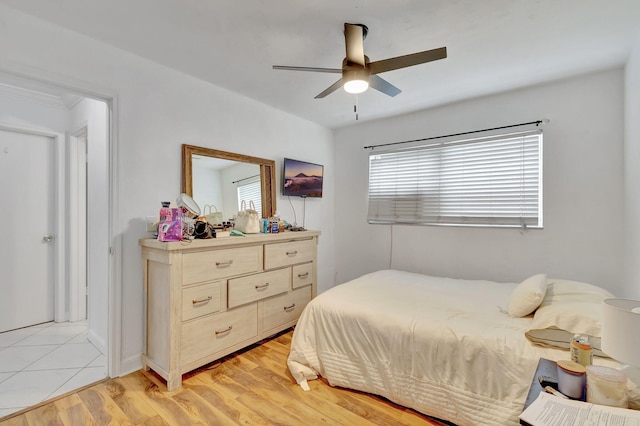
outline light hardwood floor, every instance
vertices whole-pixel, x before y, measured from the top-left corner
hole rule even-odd
[[[222,359],[184,376],[183,386],[171,392],[167,391],[164,381],[151,372],[138,371],[116,379],[109,379],[1,420],[0,425],[210,425],[319,425],[445,425],[433,419],[379,397],[355,391],[331,387],[323,379],[310,382],[311,392],[305,392],[294,382],[286,366],[292,334],[290,330],[273,338]]]

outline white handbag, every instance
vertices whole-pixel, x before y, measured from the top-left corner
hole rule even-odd
[[[246,204],[243,199],[241,202],[241,210],[238,212],[234,227],[237,230],[246,234],[251,234],[260,233],[260,216],[256,210],[253,202],[251,200],[249,203],[249,209],[246,208]]]
[[[207,222],[212,225],[221,225],[223,222],[223,216],[222,212],[218,212],[215,205],[205,205],[203,209],[203,214],[205,217]],[[212,210],[215,209],[215,211]]]

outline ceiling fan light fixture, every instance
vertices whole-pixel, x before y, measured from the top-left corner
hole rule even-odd
[[[368,89],[369,85],[369,74],[366,69],[362,68],[363,69],[347,70],[343,71],[343,77],[342,79],[344,83],[343,87],[346,92],[352,94],[357,94],[362,93]]]
[[[344,29],[346,55],[342,62],[342,68],[323,68],[273,65],[273,69],[300,71],[308,71],[330,73],[341,73],[343,77],[314,97],[320,99],[334,92],[342,86],[347,93],[356,94],[364,92],[370,87],[388,96],[393,97],[399,94],[401,90],[382,78],[378,74],[442,59],[447,58],[447,51],[445,47],[394,57],[372,62],[364,53],[364,47],[363,42],[368,32],[367,25],[344,23]]]
[[[345,83],[343,87],[346,92],[352,94],[357,94],[365,92],[369,88],[369,83],[364,80],[352,80]]]

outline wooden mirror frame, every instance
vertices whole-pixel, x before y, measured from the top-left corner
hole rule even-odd
[[[182,192],[187,194],[193,197],[192,176],[192,155],[199,155],[247,163],[256,164],[260,166],[260,172],[262,204],[262,217],[268,218],[272,216],[276,210],[276,201],[275,192],[276,188],[275,179],[275,161],[261,158],[207,148],[183,144],[182,147]]]

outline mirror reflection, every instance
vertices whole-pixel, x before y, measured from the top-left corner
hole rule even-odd
[[[272,160],[196,146],[182,144],[182,191],[192,197],[200,207],[204,215],[215,214],[216,210],[222,214],[218,215],[225,221],[232,219],[240,209],[241,200],[245,200],[248,209],[251,200],[255,209],[267,218],[273,216],[276,209],[275,190],[275,162]]]
[[[227,221],[234,217],[240,209],[241,201],[245,200],[248,209],[250,200],[258,212],[262,212],[261,193],[260,165],[192,154],[192,197],[200,207],[203,213],[221,212],[223,220]]]

